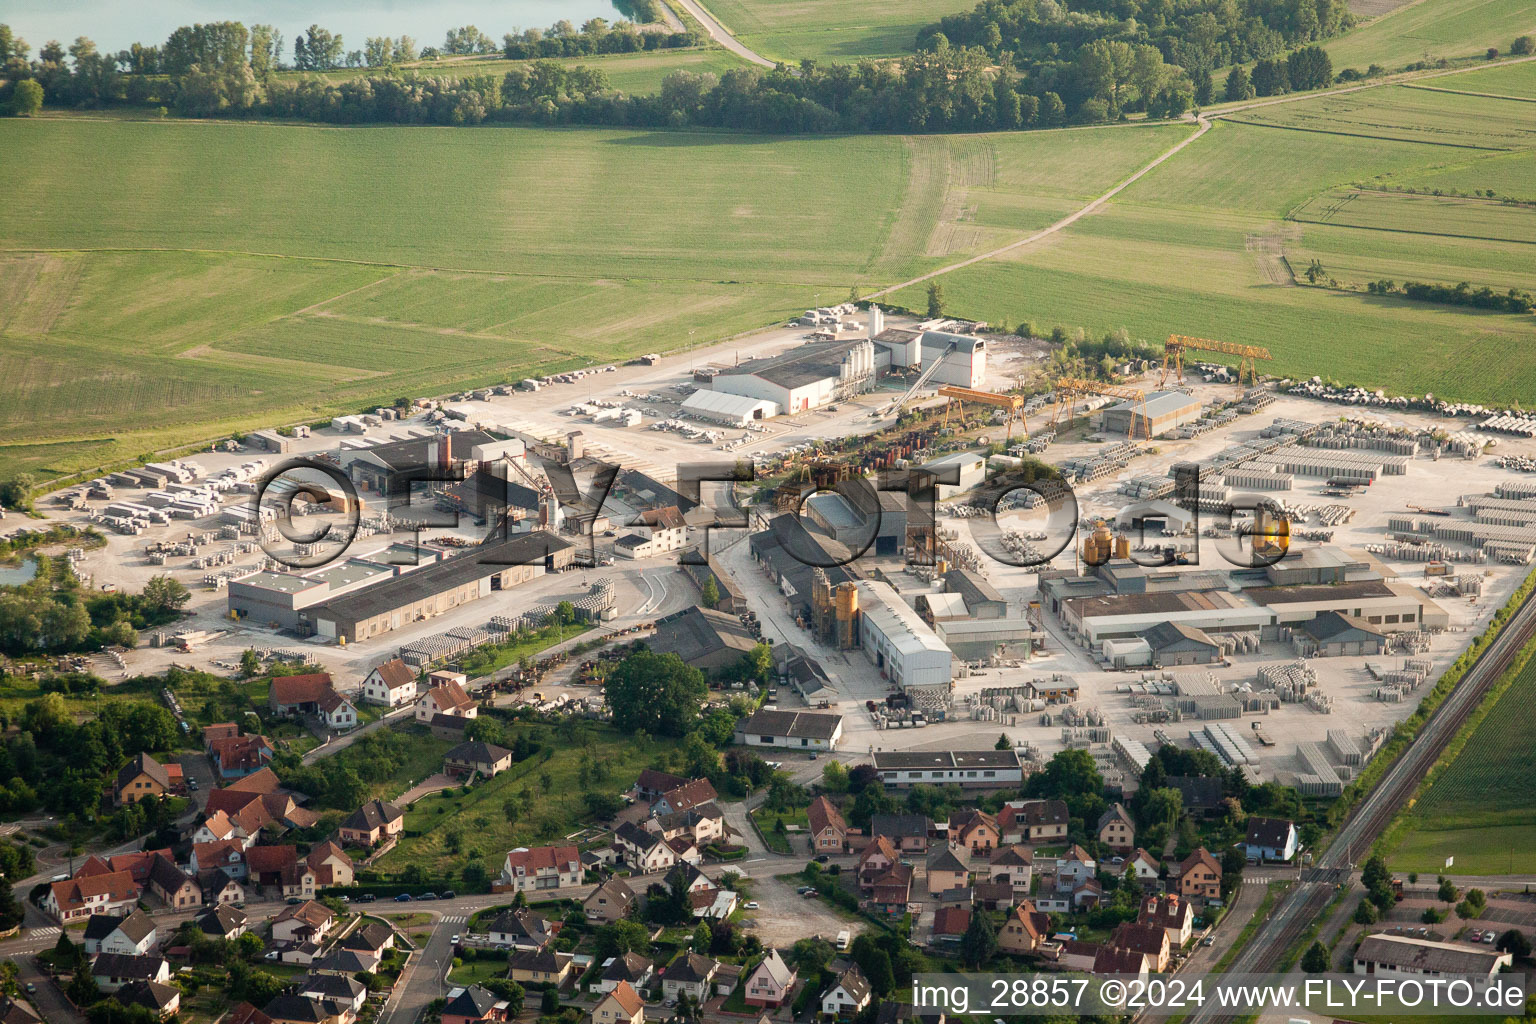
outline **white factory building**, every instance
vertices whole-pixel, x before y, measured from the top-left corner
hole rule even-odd
[[[924,686],[947,686],[952,680],[953,653],[914,609],[906,604],[894,588],[882,581],[860,581],[861,629],[861,645],[865,654],[887,679],[903,687]]]
[[[768,419],[780,414],[781,408],[778,403],[766,399],[709,390],[699,390],[687,398],[681,406],[683,412],[699,419],[734,426],[745,426],[753,422]]]
[[[920,468],[938,475],[939,479],[944,479],[944,474],[958,472],[958,484],[939,483],[936,488],[937,501],[946,501],[983,483],[986,478],[986,460],[983,455],[973,452],[956,452],[936,458],[923,464]]]
[[[784,414],[792,415],[823,407],[871,390],[876,379],[875,348],[868,338],[848,340],[813,342],[802,345],[775,356],[752,360],[720,371],[711,383],[712,391],[774,403]]]

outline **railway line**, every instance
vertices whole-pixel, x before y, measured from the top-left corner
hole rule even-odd
[[[1356,857],[1363,854],[1384,830],[1498,678],[1511,666],[1519,652],[1536,637],[1536,594],[1526,596],[1510,620],[1425,723],[1414,740],[1348,817],[1328,848],[1278,904],[1224,973],[1261,973],[1273,969],[1322,914],[1341,886],[1350,883]],[[1236,1018],[1209,1005],[1187,1017],[1188,1024],[1207,1024]]]

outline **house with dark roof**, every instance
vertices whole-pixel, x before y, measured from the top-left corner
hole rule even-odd
[[[703,1001],[713,994],[713,981],[720,967],[718,962],[706,956],[691,952],[684,952],[668,965],[662,973],[662,990],[666,998],[677,999],[680,994],[686,994],[696,1000]]]
[[[444,773],[455,779],[491,778],[510,767],[512,760],[512,752],[506,748],[479,741],[467,741],[454,747],[443,756]]]
[[[403,706],[414,701],[417,694],[417,673],[397,657],[375,666],[364,679],[361,692],[362,698],[365,702],[393,708]]]
[[[986,864],[978,867],[978,876],[984,875],[987,882],[1008,883],[1016,898],[1024,898],[1029,894],[1033,875],[1033,850],[1022,845],[1003,845],[992,852]]]
[[[298,995],[321,1001],[328,1000],[345,1007],[354,1014],[361,1009],[367,998],[367,988],[354,978],[333,973],[316,973],[310,972],[293,986]]]
[[[1099,817],[1096,827],[1096,832],[1101,843],[1118,852],[1123,853],[1135,849],[1135,825],[1129,813],[1123,805],[1117,801]]]
[[[689,779],[649,768],[641,771],[631,791],[635,796],[649,803],[657,799],[665,793],[685,785]]]
[[[708,779],[699,778],[691,780],[662,794],[656,801],[652,808],[653,815],[664,815],[691,810],[717,800],[719,795]]]
[[[1108,945],[1144,954],[1148,959],[1148,966],[1151,971],[1160,972],[1167,968],[1171,954],[1169,936],[1161,925],[1123,922],[1115,930]]]
[[[1299,836],[1294,823],[1284,819],[1250,816],[1247,820],[1247,833],[1244,846],[1247,859],[1255,861],[1290,861],[1299,850]]]
[[[140,753],[131,759],[120,769],[115,778],[113,788],[113,801],[117,807],[146,798],[155,799],[180,791],[182,787],[182,769],[179,764],[163,765],[148,754]]]
[[[162,855],[156,857],[152,863],[147,888],[169,908],[178,910],[200,906],[202,902],[202,888],[193,877],[179,867],[170,857]]]
[[[432,716],[428,725],[433,738],[458,742],[464,740],[471,718],[436,712]]]
[[[872,989],[868,980],[856,964],[849,964],[836,978],[830,987],[821,995],[820,1004],[822,1015],[845,1021],[855,1016],[868,1005],[872,997]]]
[[[345,1008],[331,1000],[319,1000],[294,994],[280,994],[272,999],[263,1010],[274,1024],[348,1024],[350,1016]]]
[[[507,1019],[508,1004],[479,985],[471,985],[450,995],[441,1013],[442,1024],[489,1024]]]
[[[953,889],[964,888],[970,884],[970,851],[966,847],[945,846],[936,848],[927,856],[927,884],[929,895],[935,897]]]
[[[605,924],[626,918],[635,904],[636,896],[630,886],[623,880],[615,877],[605,881],[583,900],[583,911],[588,920]]]
[[[637,873],[649,873],[670,868],[677,862],[677,856],[661,833],[651,831],[631,822],[624,822],[615,831],[613,844],[629,867]]]
[[[148,914],[136,908],[125,915],[95,914],[89,918],[83,936],[83,944],[87,954],[114,953],[134,956],[146,954],[154,947],[157,935],[155,922]]]
[[[130,982],[139,981],[152,981],[164,984],[169,982],[172,973],[169,962],[162,957],[146,955],[129,955],[114,953],[101,953],[94,958],[91,965],[91,975],[103,992],[114,992]]]
[[[573,954],[547,949],[536,951],[513,951],[508,958],[508,978],[523,984],[563,985],[572,971]]]
[[[309,965],[310,972],[314,974],[335,975],[350,978],[362,972],[372,973],[377,970],[382,960],[382,954],[363,950],[340,948],[334,948],[319,959],[312,959]]]
[[[1222,779],[1196,776],[1170,776],[1166,777],[1164,785],[1180,792],[1184,808],[1207,816],[1221,813],[1224,788]]]
[[[115,993],[116,1000],[124,1006],[142,1006],[161,1020],[165,1020],[179,1012],[181,993],[180,989],[172,985],[149,980],[128,982]]]
[[[897,850],[904,854],[924,855],[928,848],[930,836],[934,829],[932,820],[925,815],[907,814],[876,814],[871,816],[869,836],[884,836],[889,838]]]
[[[599,980],[591,985],[592,992],[603,993],[611,991],[621,982],[628,984],[637,990],[645,988],[655,976],[655,965],[651,960],[639,954],[631,952],[612,957],[604,966]]]
[[[339,943],[339,948],[382,955],[387,950],[395,947],[395,933],[391,928],[376,921],[366,921],[346,935]]]
[[[0,1024],[40,1024],[40,1018],[30,1005],[0,993]]]
[[[1131,976],[1144,978],[1150,971],[1150,958],[1143,952],[1109,945],[1099,947],[1094,957],[1092,972],[1101,975]]]
[[[232,906],[218,905],[206,909],[194,919],[200,932],[212,938],[231,940],[237,938],[247,930],[248,918],[245,912]]]
[[[1171,950],[1179,950],[1189,941],[1193,933],[1194,912],[1192,903],[1175,894],[1150,894],[1143,899],[1136,919],[1138,924],[1148,924],[1160,926],[1167,932]]]
[[[393,804],[378,798],[367,802],[343,820],[338,831],[343,842],[372,847],[400,834],[403,829],[404,812]]]
[[[558,930],[547,918],[535,911],[525,907],[504,911],[497,915],[488,930],[490,941],[495,945],[520,950],[539,950],[545,948],[554,938]]]
[[[1037,844],[1054,842],[1066,838],[1069,822],[1069,814],[1065,802],[1055,799],[1008,801],[1000,810],[997,816],[1002,844]]]
[[[842,736],[842,716],[823,712],[770,710],[761,708],[736,724],[734,742],[751,747],[778,747],[822,751],[835,749]]]

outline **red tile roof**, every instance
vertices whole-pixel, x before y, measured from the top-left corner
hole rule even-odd
[[[332,679],[329,673],[312,673],[300,675],[275,677],[271,680],[270,703],[278,705],[293,705],[316,702],[333,691]]]

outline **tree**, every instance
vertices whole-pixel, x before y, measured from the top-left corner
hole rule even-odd
[[[1196,71],[1193,76],[1194,96],[1195,102],[1202,106],[1210,104],[1214,97],[1214,84],[1209,69],[1201,68]]]
[[[1527,35],[1523,35],[1514,39],[1510,46],[1510,54],[1517,56],[1522,56],[1531,54],[1536,47],[1531,36]]]
[[[598,957],[604,959],[629,953],[645,953],[650,947],[649,933],[644,926],[634,921],[621,920],[597,929],[594,935]]]
[[[977,970],[995,955],[997,947],[996,934],[989,916],[983,913],[973,913],[966,931],[962,937],[960,945],[960,954],[962,962],[968,970]]]
[[[942,286],[937,280],[929,283],[927,291],[927,317],[935,320],[943,315],[945,304],[944,294]]]
[[[340,66],[344,50],[343,38],[313,23],[306,32],[294,40],[294,65],[296,69],[306,71],[318,71],[334,69]]]
[[[1359,903],[1353,917],[1355,923],[1365,925],[1374,924],[1378,917],[1376,907],[1370,900],[1366,899]]]
[[[703,606],[708,609],[717,609],[720,602],[720,591],[712,574],[706,578],[701,590],[701,598]]]
[[[242,652],[240,663],[240,671],[242,676],[248,678],[257,674],[260,670],[260,661],[259,657],[254,649],[248,648]]]
[[[1013,745],[1006,734],[1000,734],[994,745],[994,749],[998,751],[1007,751],[1013,749]]]
[[[1301,961],[1301,969],[1307,973],[1322,973],[1327,971],[1331,965],[1328,950],[1318,941],[1314,941],[1305,952]]]
[[[573,603],[567,600],[562,600],[555,606],[554,617],[556,622],[562,629],[574,623],[575,619],[575,609]]]
[[[1519,929],[1510,928],[1500,935],[1495,946],[1502,952],[1512,953],[1516,960],[1523,960],[1531,955],[1532,948],[1530,943]]]
[[[788,960],[790,965],[803,977],[812,977],[819,973],[833,957],[835,950],[829,942],[819,937],[797,940],[791,950]]]
[[[40,111],[44,101],[44,88],[34,79],[22,79],[15,84],[10,107],[12,115],[20,117],[31,117]],[[30,484],[23,485],[18,482],[21,478],[16,477],[0,485],[0,503],[13,508],[20,508],[24,506],[27,493],[30,489]]]
[[[545,987],[541,1000],[541,1013],[545,1015],[552,1015],[558,1013],[560,1009],[560,999],[558,990],[553,986]]]
[[[835,760],[830,760],[824,767],[822,775],[822,786],[826,791],[834,793],[842,793],[847,791],[849,786],[849,779],[848,772],[844,765]]]
[[[1459,893],[1457,887],[1448,879],[1442,876],[1439,879],[1437,894],[1437,898],[1440,902],[1449,903],[1453,903],[1457,900]]]
[[[629,656],[610,673],[604,684],[604,692],[616,726],[627,733],[644,730],[647,734],[674,737],[684,736],[696,719],[708,690],[701,672],[685,663],[673,653],[661,654],[643,650]]]
[[[180,608],[190,600],[190,593],[185,586],[168,575],[162,574],[154,577],[145,584],[141,596],[147,606],[161,612],[169,612]]]

